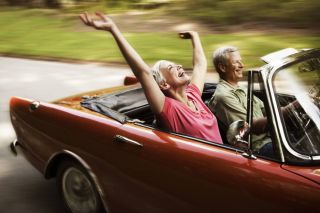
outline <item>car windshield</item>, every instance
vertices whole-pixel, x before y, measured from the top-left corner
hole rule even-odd
[[[319,56],[314,58],[311,58],[291,64],[279,70],[273,77],[273,86],[276,93],[276,96],[281,107],[279,107],[279,113],[281,115],[288,146],[296,152],[305,155],[313,156],[320,155],[320,74],[320,60]]]

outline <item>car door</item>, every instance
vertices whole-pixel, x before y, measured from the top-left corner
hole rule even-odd
[[[279,162],[268,160],[258,156],[258,159],[248,159],[242,155],[243,151],[232,147],[161,131],[151,127],[130,123],[122,124],[111,119],[103,118],[50,104],[41,103],[36,110],[29,110],[30,101],[24,100],[14,100],[18,102],[13,111],[12,118],[19,137],[26,147],[39,159],[37,167],[40,171],[44,170],[45,164],[53,153],[67,150],[78,156],[91,168],[91,172],[96,176],[103,196],[110,212],[208,212],[256,209],[260,211],[281,210],[318,210],[319,186],[310,180],[281,168]]]
[[[188,137],[171,134],[149,127],[132,124],[125,124],[118,135],[123,137],[121,142],[114,142],[113,156],[112,167],[112,172],[106,170],[105,174],[110,182],[105,186],[108,191],[104,192],[109,195],[110,212],[205,212],[228,211],[244,211],[250,208],[265,212],[272,210],[304,210],[317,203],[319,193],[317,184],[282,169],[279,162],[270,161],[259,157],[255,159],[248,159],[242,155],[243,151],[225,145],[221,145]]]

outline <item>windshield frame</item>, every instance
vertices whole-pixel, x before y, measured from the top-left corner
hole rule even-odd
[[[277,73],[287,67],[315,57],[320,57],[320,50],[316,49],[312,49],[314,50],[303,51],[288,57],[283,60],[279,60],[269,64],[265,66],[263,70],[265,74],[264,76],[266,81],[266,87],[270,95],[270,99],[272,107],[273,115],[276,122],[278,136],[285,150],[282,151],[282,155],[286,162],[303,162],[307,163],[311,161],[315,161],[320,162],[320,155],[308,155],[300,153],[296,151],[291,147],[290,143],[287,138],[282,116],[280,115],[278,99],[277,100],[275,89],[273,83],[274,78]]]

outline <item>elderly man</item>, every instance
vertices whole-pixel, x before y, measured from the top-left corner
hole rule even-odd
[[[223,129],[227,129],[232,122],[239,120],[246,120],[247,110],[247,90],[237,84],[243,77],[243,72],[244,66],[239,52],[237,48],[230,46],[225,46],[216,50],[213,55],[213,63],[217,72],[219,73],[220,79],[214,94],[209,102],[209,107],[214,113],[220,122]],[[262,155],[272,156],[273,154],[271,139],[267,134],[267,124],[266,119],[264,116],[264,105],[262,101],[256,97],[253,98],[253,124],[251,130],[254,134],[252,138],[254,151]]]

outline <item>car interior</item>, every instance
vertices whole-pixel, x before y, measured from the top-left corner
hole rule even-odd
[[[110,116],[119,121],[122,122],[132,121],[144,124],[155,128],[159,128],[156,123],[155,117],[146,99],[142,88],[140,87],[129,89],[129,90],[103,95],[98,97],[86,98],[81,102],[81,106],[99,113],[108,116]],[[216,88],[216,84],[210,83],[206,83],[202,95],[202,99],[207,105]],[[222,135],[224,143],[226,140],[225,135],[226,131],[224,128],[221,128],[221,124],[219,124],[220,131]]]
[[[100,96],[86,99],[81,102],[81,106],[105,115],[110,116],[110,110],[120,113],[124,115],[129,119],[138,121],[139,119],[143,123],[147,125],[154,125],[154,121],[155,117],[150,108],[143,91],[142,87],[137,87],[137,88],[115,93]],[[205,103],[209,101],[216,87],[214,84],[206,84],[203,93],[202,98]]]
[[[96,112],[113,118],[123,123],[132,121],[156,128],[159,128],[156,123],[155,117],[149,106],[144,94],[142,87],[136,87],[123,91],[109,94],[101,95],[97,97],[84,97],[81,102],[81,106]],[[212,96],[216,88],[216,84],[212,83],[206,83],[203,92],[202,99],[206,105]],[[222,138],[225,144],[228,144],[226,137],[227,128],[222,125],[218,119],[219,128]],[[283,106],[287,104],[292,101],[292,98],[280,95],[280,105]],[[264,99],[262,91],[255,91],[254,94],[262,100]]]

